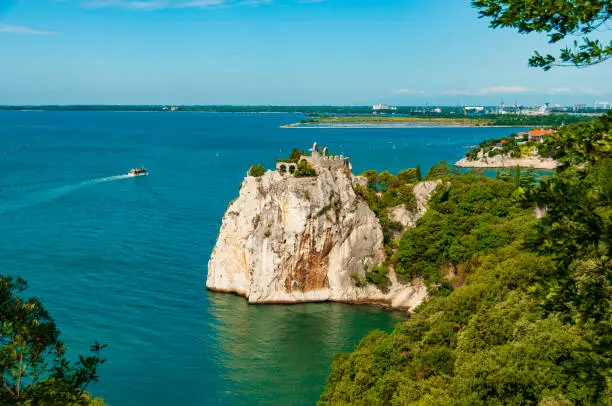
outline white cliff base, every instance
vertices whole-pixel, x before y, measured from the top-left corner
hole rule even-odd
[[[318,177],[299,178],[276,171],[267,171],[263,177],[247,177],[242,184],[239,197],[231,203],[224,216],[219,236],[208,265],[207,288],[215,291],[232,292],[246,297],[250,303],[287,303],[329,301],[381,304],[395,308],[412,309],[420,304],[427,295],[426,287],[421,281],[400,282],[392,270],[389,274],[390,285],[384,291],[373,285],[357,286],[355,278],[363,278],[366,269],[383,263],[385,258],[382,229],[376,216],[362,198],[356,195],[353,189],[353,184],[364,184],[367,179],[351,175],[350,168],[340,165],[316,166]],[[410,226],[423,214],[425,201],[436,186],[433,181],[433,185],[419,186],[419,213],[404,214],[411,219],[405,225]]]
[[[527,157],[515,158],[505,155],[497,155],[492,157],[484,156],[483,152],[480,151],[476,160],[469,160],[465,157],[455,163],[455,166],[471,168],[506,168],[518,166],[524,168],[529,168],[549,170],[554,170],[557,166],[557,162],[551,158],[544,158],[536,155]]]

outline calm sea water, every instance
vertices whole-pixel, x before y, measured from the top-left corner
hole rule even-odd
[[[441,159],[456,160],[466,152],[465,146],[491,137],[507,135],[515,129],[424,128],[406,129],[279,129],[280,125],[300,120],[298,116],[178,113],[0,112],[0,274],[21,275],[29,281],[29,293],[40,297],[56,319],[72,354],[85,351],[95,339],[108,345],[100,383],[91,388],[95,395],[104,397],[111,405],[300,405],[313,404],[322,390],[334,352],[350,350],[369,329],[390,330],[404,315],[374,307],[337,304],[314,304],[290,306],[248,306],[242,298],[205,291],[206,268],[227,203],[234,198],[249,165],[257,162],[272,168],[277,157],[287,155],[294,146],[306,149],[315,141],[351,158],[356,171],[387,168],[394,172],[420,163],[424,170]],[[136,165],[148,167],[151,176],[136,178],[120,176]]]

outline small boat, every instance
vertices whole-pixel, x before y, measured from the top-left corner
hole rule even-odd
[[[128,174],[130,176],[144,176],[149,174],[145,168],[132,168]]]

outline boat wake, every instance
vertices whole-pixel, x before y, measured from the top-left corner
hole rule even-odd
[[[126,174],[124,175],[120,175],[98,178],[85,181],[60,187],[51,189],[32,192],[22,196],[17,200],[9,200],[4,202],[0,201],[0,214],[31,207],[46,202],[53,201],[85,187],[101,183],[106,183],[133,177]]]

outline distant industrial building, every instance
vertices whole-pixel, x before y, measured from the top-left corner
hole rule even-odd
[[[463,108],[464,115],[483,115],[486,113],[485,108],[484,106],[467,106]]]
[[[612,104],[610,102],[600,101],[596,101],[594,104],[594,108],[599,110],[600,109],[604,110],[608,110],[612,108]]]
[[[530,109],[522,109],[521,114],[529,116],[536,116],[549,115],[550,113],[550,109],[548,104],[543,105],[538,107],[534,107]]]
[[[397,107],[391,107],[387,104],[377,104],[372,107],[373,111],[389,110],[393,111],[397,110]]]

